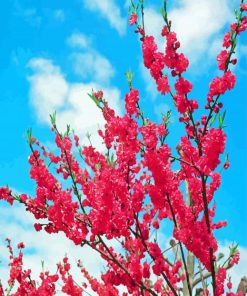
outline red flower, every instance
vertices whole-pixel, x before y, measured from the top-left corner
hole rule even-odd
[[[6,201],[10,204],[12,205],[14,201],[14,199],[11,193],[11,190],[5,187],[0,187],[0,200],[2,199]]]
[[[215,96],[224,94],[226,91],[231,89],[234,87],[236,80],[236,78],[234,74],[229,70],[227,72],[226,71],[222,77],[215,77],[210,84],[209,99]]]
[[[230,280],[227,284],[227,287],[230,291],[232,288],[232,282]]]
[[[182,96],[188,93],[192,90],[192,85],[189,81],[184,79],[185,78],[179,77],[176,82],[175,84],[175,88],[179,96],[180,95]]]
[[[167,76],[164,76],[160,77],[157,81],[157,87],[158,91],[159,91],[163,94],[169,93],[170,91],[170,87],[168,82],[168,78]]]
[[[230,162],[228,161],[226,161],[224,165],[224,169],[228,169],[230,166]]]
[[[176,95],[175,94],[174,99],[176,103],[176,106],[178,110],[178,112],[183,113],[187,112],[189,109],[189,100],[186,99],[185,96],[181,95]]]
[[[224,71],[226,67],[226,63],[229,56],[229,52],[228,54],[227,50],[222,50],[224,51],[221,51],[217,57],[218,64],[218,68],[223,71]]]
[[[242,10],[247,11],[247,4],[246,3],[242,3],[240,6]]]
[[[181,74],[182,73],[187,69],[189,65],[189,61],[185,56],[184,54],[179,54],[178,53],[177,58],[175,66],[176,71]]]
[[[18,244],[17,247],[19,249],[25,248],[25,246],[23,242],[22,242]]]
[[[103,97],[103,91],[96,91],[98,92],[94,92],[93,94],[98,101],[101,101]]]
[[[150,265],[146,262],[144,262],[143,265],[143,277],[145,278],[149,278],[150,276]]]
[[[227,48],[231,46],[232,42],[231,41],[231,33],[229,32],[227,32],[224,37],[223,42],[223,47]]]
[[[216,275],[216,296],[220,296],[223,295],[224,291],[224,282],[226,278],[226,269],[222,267],[220,267],[217,274]]]
[[[154,54],[157,50],[157,45],[154,40],[154,37],[152,36],[145,36],[142,46],[142,47],[144,62],[145,67],[150,68],[151,64],[153,63],[155,59],[154,58]]]
[[[129,115],[136,114],[137,117],[138,115],[138,110],[137,105],[139,98],[139,94],[138,90],[134,89],[132,89],[125,97],[125,104],[126,110]]]
[[[231,266],[232,266],[236,264],[238,264],[238,263],[240,259],[240,253],[237,251],[233,256],[229,263]]]
[[[130,16],[129,21],[129,23],[131,26],[135,24],[137,20],[138,17],[136,13],[132,13]]]

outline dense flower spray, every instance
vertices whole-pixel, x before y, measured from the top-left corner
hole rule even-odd
[[[162,12],[164,26],[161,32],[165,46],[164,51],[159,51],[154,37],[146,34],[144,24],[144,4],[142,0],[137,4],[131,1],[129,24],[136,27],[135,33],[139,34],[142,45],[143,62],[156,84],[159,93],[171,97],[179,114],[179,120],[184,127],[184,133],[176,147],[177,153],[173,153],[166,141],[170,116],[169,112],[163,116],[163,122],[158,124],[148,119],[140,107],[141,103],[139,91],[132,86],[132,72],[126,72],[129,90],[125,97],[125,114],[120,116],[109,106],[102,90],[92,91],[90,97],[101,110],[105,120],[105,128],[98,132],[105,146],[105,152],[99,152],[92,145],[81,147],[79,138],[71,132],[69,127],[64,134],[57,129],[55,114],[51,115],[52,130],[57,148],[54,153],[48,151],[28,131],[28,143],[31,149],[29,160],[30,167],[30,177],[36,182],[36,195],[32,197],[25,194],[16,195],[8,188],[0,188],[0,197],[11,204],[15,201],[23,204],[28,212],[32,213],[37,220],[34,226],[37,231],[43,230],[49,233],[62,232],[79,247],[88,246],[100,254],[107,264],[100,280],[95,278],[78,262],[84,281],[82,285],[77,284],[70,273],[70,266],[67,256],[57,266],[57,273],[41,272],[39,284],[31,279],[31,270],[23,270],[23,243],[17,245],[21,252],[15,257],[9,238],[6,243],[10,253],[10,274],[7,288],[0,285],[0,295],[55,295],[57,281],[62,281],[62,291],[68,295],[86,295],[88,285],[96,295],[182,295],[193,295],[193,290],[200,285],[203,295],[242,295],[241,292],[234,294],[231,290],[231,282],[227,280],[227,269],[238,263],[239,253],[236,246],[231,246],[229,257],[222,263],[217,256],[218,244],[214,234],[215,230],[227,225],[225,221],[214,221],[215,212],[214,195],[221,183],[220,167],[229,168],[229,160],[221,164],[221,155],[225,152],[226,135],[224,131],[224,124],[225,113],[221,112],[223,104],[221,96],[234,87],[236,78],[231,69],[237,61],[234,55],[238,35],[247,29],[246,5],[243,0],[239,9],[236,13],[236,21],[225,35],[223,41],[223,49],[217,57],[218,67],[221,73],[210,82],[204,112],[200,119],[196,118],[196,111],[199,107],[197,100],[189,98],[193,88],[193,84],[184,77],[190,63],[184,54],[180,52],[180,44],[169,20],[165,0]],[[168,249],[163,250],[152,233],[163,233],[162,222],[168,220],[173,226],[173,236]],[[108,243],[112,238],[119,242],[120,248],[116,249]],[[76,154],[74,148],[78,148],[79,159]],[[15,292],[11,293],[13,286],[17,286]],[[174,162],[180,168],[174,170]],[[217,115],[219,119],[219,124],[214,120]],[[61,177],[68,182],[61,182]]]

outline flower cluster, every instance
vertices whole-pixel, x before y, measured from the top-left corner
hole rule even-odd
[[[21,296],[26,295],[39,296],[37,295],[51,296],[55,294],[56,289],[55,285],[59,278],[58,274],[51,274],[47,271],[48,272],[41,272],[39,278],[39,283],[31,278],[31,269],[25,270],[23,268],[23,254],[22,250],[24,247],[23,243],[18,244],[19,254],[15,256],[9,239],[5,239],[7,240],[7,246],[9,250],[10,255],[9,260],[10,258],[10,264],[9,262],[10,269],[8,283],[9,288],[4,289],[4,288],[0,283],[0,295],[2,296],[6,295],[10,295],[11,290],[16,287],[15,292],[11,293],[12,296]]]

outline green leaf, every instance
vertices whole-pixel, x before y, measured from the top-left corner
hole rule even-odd
[[[168,110],[167,113],[161,113],[164,120],[164,124],[167,125],[168,125],[171,117],[171,110]]]
[[[41,266],[43,273],[44,271],[44,260],[41,260]]]
[[[98,107],[100,108],[100,103],[96,98],[93,93],[92,91],[92,94],[87,93],[89,94],[88,95],[94,102],[97,106]]]
[[[226,114],[226,110],[225,110],[222,117],[223,118],[223,122],[224,121]]]
[[[233,243],[233,245],[229,247],[230,251],[230,256],[233,257],[234,255],[238,250],[238,244],[234,245]]]
[[[91,135],[88,131],[86,134],[86,136],[89,141],[90,145],[92,145],[91,140]]]
[[[98,162],[95,166],[96,170],[99,170],[101,168],[101,164],[99,163]]]
[[[212,117],[211,118],[209,121],[209,125],[212,126],[215,121],[217,117],[217,114],[216,114]]]
[[[27,130],[27,141],[30,146],[32,143],[32,129],[31,128]]]
[[[56,111],[52,114],[50,114],[50,118],[52,126],[56,126]]]
[[[131,70],[128,70],[125,74],[128,84],[131,86],[133,78],[133,74]]]
[[[224,120],[226,115],[226,111],[225,110],[222,116],[219,114],[218,113],[219,124],[219,128],[222,129],[226,127],[224,124]]]
[[[113,167],[115,163],[114,156],[113,152],[110,157],[109,153],[108,152],[107,158],[108,162],[110,165],[110,167]]]
[[[68,137],[70,134],[70,125],[67,125],[67,127],[66,131],[64,135],[64,137]]]

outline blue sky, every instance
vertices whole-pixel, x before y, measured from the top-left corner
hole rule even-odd
[[[94,136],[98,125],[102,126],[104,122],[99,112],[85,94],[93,88],[103,89],[109,101],[121,114],[123,107],[123,99],[127,89],[124,73],[130,68],[134,73],[134,86],[139,88],[141,93],[141,105],[151,119],[156,120],[160,119],[160,111],[174,110],[170,97],[161,97],[156,94],[154,84],[141,64],[142,60],[139,41],[128,24],[128,1],[112,0],[107,1],[91,0],[64,0],[44,1],[10,0],[1,2],[0,17],[0,86],[1,90],[0,105],[1,144],[0,149],[0,185],[8,184],[19,192],[33,193],[34,184],[29,180],[27,159],[29,152],[25,139],[26,131],[30,126],[39,140],[52,148],[52,138],[49,129],[49,113],[57,111],[58,123],[61,129],[69,122],[81,136],[82,142],[86,142],[85,135],[87,131],[91,133],[94,144],[100,148],[100,141]],[[229,220],[229,226],[217,234],[223,246],[226,241],[237,241],[243,248],[247,248],[246,159],[246,100],[247,96],[246,85],[247,48],[245,35],[240,38],[237,53],[238,63],[234,71],[237,76],[236,88],[224,97],[223,102],[227,111],[226,132],[229,137],[226,152],[230,155],[231,166],[228,171],[223,171],[223,185],[216,195],[218,210],[217,218]],[[194,84],[193,96],[204,106],[209,81],[217,74],[215,56],[219,51],[223,34],[233,19],[233,9],[237,7],[239,1],[225,0],[202,0],[198,1],[176,0],[169,7],[174,26],[182,43],[182,49],[192,61],[187,76]],[[157,36],[163,24],[159,12],[161,1],[146,0],[146,21],[147,31]],[[28,241],[32,235],[31,228],[16,218],[10,224],[11,208],[6,215],[5,206],[1,203],[0,208],[2,212],[0,238],[2,242],[9,226],[16,237],[17,226],[23,225],[23,229],[30,234]],[[177,115],[173,113],[169,143],[176,145],[181,131],[176,125]],[[12,210],[19,217],[24,217],[18,207]],[[158,37],[159,46],[162,47],[162,40]]]

